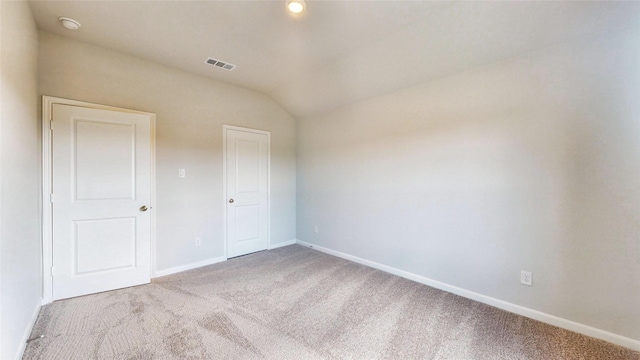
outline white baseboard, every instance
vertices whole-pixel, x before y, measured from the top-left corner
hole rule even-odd
[[[18,360],[22,359],[26,348],[27,342],[34,326],[36,322],[39,312],[41,308],[41,302],[36,305],[36,306],[30,320],[28,325],[23,334],[20,345],[16,354],[15,359]]]
[[[228,260],[223,257],[219,257],[189,264],[156,271],[152,277],[155,278],[169,275],[184,271],[190,270],[201,267],[210,265],[224,261]],[[269,245],[268,250],[274,249],[282,247],[296,244],[298,240],[294,239],[292,240],[283,242]]]
[[[270,250],[286,246],[293,245],[297,243],[297,241],[298,240],[294,239],[293,240],[282,242],[274,244],[270,244],[268,249]]]
[[[578,333],[595,338],[599,339],[637,351],[640,351],[640,341],[609,332],[586,325],[552,315],[511,303],[467,290],[405,271],[351,255],[302,241],[297,239],[296,243],[324,253],[345,259],[395,275],[438,289],[445,291],[507,311]]]
[[[220,257],[184,265],[161,270],[156,270],[152,277],[155,278],[169,275],[201,267],[210,265],[224,261],[228,260],[223,257]],[[286,246],[293,245],[297,243],[296,239],[292,240],[275,244],[270,244],[268,250],[274,249]]]
[[[210,259],[202,261],[184,265],[156,271],[152,277],[155,278],[169,275],[197,268],[210,265],[224,261],[227,259],[223,257],[218,257],[216,258]]]

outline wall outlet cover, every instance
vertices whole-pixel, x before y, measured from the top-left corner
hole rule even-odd
[[[522,270],[521,273],[520,281],[522,285],[532,286],[532,272]]]

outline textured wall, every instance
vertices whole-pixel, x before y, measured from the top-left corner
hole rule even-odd
[[[40,209],[41,178],[40,165],[41,142],[38,116],[37,77],[37,31],[27,3],[22,1],[0,1],[1,20],[0,25],[1,80],[0,101],[0,258],[0,359],[14,359],[20,350],[21,342],[30,330],[31,321],[40,304],[42,275],[41,266]]]
[[[342,108],[298,122],[298,164],[297,233],[300,240],[404,270],[468,290],[632,338],[640,340],[640,154],[640,53],[638,32],[628,32],[578,40]],[[520,269],[533,271],[534,287],[519,285]]]
[[[224,256],[223,222],[222,143],[222,124],[228,124],[271,131],[271,223],[271,244],[295,239],[295,133],[296,129],[295,120],[272,100],[256,92],[210,80],[144,60],[47,33],[40,32],[39,55],[39,90],[41,94],[151,112],[157,114],[157,258],[156,269],[161,270]],[[178,168],[186,168],[186,178],[178,178]],[[202,237],[202,247],[195,247],[194,237]]]

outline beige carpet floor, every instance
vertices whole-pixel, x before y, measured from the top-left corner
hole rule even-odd
[[[31,337],[45,334],[45,338],[28,343],[24,359],[269,359],[606,359],[640,359],[640,353],[509,313],[489,306],[297,245],[253,254],[194,270],[156,279],[151,284],[54,302],[42,308]]]

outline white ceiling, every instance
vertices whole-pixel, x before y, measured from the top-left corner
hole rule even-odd
[[[296,117],[305,117],[347,104],[481,66],[583,35],[628,29],[640,25],[640,2],[442,2],[420,1],[337,1],[307,0],[307,11],[299,17],[286,13],[285,0],[275,1],[29,1],[39,29],[122,52],[218,80],[263,92],[278,102]],[[208,56],[237,65],[231,72],[215,68],[204,63]],[[83,26],[77,31],[66,30],[57,22],[60,15],[78,20]]]

